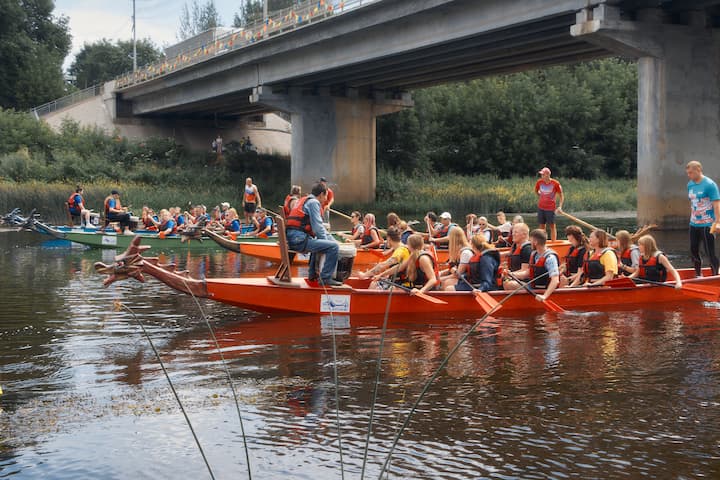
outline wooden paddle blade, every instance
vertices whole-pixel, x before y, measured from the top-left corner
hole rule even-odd
[[[560,313],[566,312],[567,311],[551,300],[547,299],[542,302],[545,308],[550,311]]]
[[[604,285],[613,288],[633,288],[637,286],[631,278],[624,276],[612,279],[605,282]]]
[[[688,285],[682,284],[681,291],[687,295],[697,298],[702,299],[709,302],[717,302],[720,298],[720,289],[712,287],[707,286],[695,285]]]
[[[432,303],[445,305],[448,303],[447,302],[437,298],[431,296],[424,293],[419,292],[414,295],[415,296],[424,300]]]
[[[473,293],[476,301],[486,313],[493,311],[499,310],[498,306],[500,305],[492,296],[485,292],[478,290],[474,290]]]

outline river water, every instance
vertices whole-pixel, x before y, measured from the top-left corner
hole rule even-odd
[[[116,252],[68,248],[30,233],[0,232],[0,400],[0,478],[22,479],[137,478],[210,478],[209,472],[149,344],[135,320],[139,318],[157,348],[216,478],[304,478],[311,479],[360,478],[365,460],[365,478],[377,478],[412,404],[438,365],[478,317],[448,318],[438,311],[436,321],[391,318],[383,343],[382,318],[314,317],[270,317],[202,300],[200,310],[193,299],[170,290],[151,278],[146,284],[126,280],[103,289],[92,263],[111,260]],[[439,479],[496,478],[720,478],[720,305],[696,303],[624,311],[503,318],[481,325],[434,382],[405,428],[389,461],[388,478]],[[226,252],[167,255],[193,275],[261,275],[273,272],[269,264]],[[664,233],[659,240],[677,266],[687,266],[685,233]],[[221,360],[203,318],[212,324],[237,393],[245,439]],[[364,457],[378,358],[382,346],[382,365],[367,456]],[[337,370],[337,405],[334,366]]]

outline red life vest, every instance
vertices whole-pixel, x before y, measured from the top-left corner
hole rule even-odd
[[[512,244],[509,262],[510,271],[517,271],[521,269],[523,263],[528,263],[532,251],[531,242],[527,241],[520,245]]]
[[[427,252],[421,252],[418,256],[415,262],[416,272],[416,277],[412,285],[417,288],[422,288],[428,280],[424,272],[420,267],[420,258],[425,255],[429,257],[432,263],[432,264],[436,279],[436,285],[440,283],[438,267],[432,255]]]
[[[164,232],[167,228],[167,221],[160,224],[159,230],[160,232]],[[172,229],[171,230],[171,234],[175,234],[177,231],[177,223],[173,221],[174,225]]]
[[[581,267],[583,263],[586,250],[585,246],[578,246],[580,247],[571,246],[569,250],[568,254],[565,258],[565,263],[566,267],[565,274],[569,276],[576,273]]]
[[[291,209],[290,205],[292,201],[298,199],[298,197],[293,195],[287,195],[284,201],[283,206],[283,212],[286,218],[290,215]]]
[[[658,282],[665,282],[667,279],[667,270],[661,263],[659,259],[663,252],[658,251],[650,258],[646,260],[641,256],[639,261],[638,274],[638,278]]]
[[[605,271],[603,266],[600,261],[600,259],[605,253],[609,251],[615,254],[615,252],[611,247],[607,247],[599,251],[594,251],[592,255],[589,255],[590,251],[586,252],[586,258],[583,265],[583,271],[586,279],[595,280],[605,277]]]
[[[379,232],[377,227],[373,226],[368,229],[366,229],[364,234],[361,238],[361,246],[367,245],[373,242],[373,238],[371,232],[373,230],[377,232],[379,237]]]
[[[78,212],[80,211],[79,204],[75,200],[75,199],[78,195],[80,198],[80,204],[84,204],[84,200],[80,194],[78,193],[73,193],[68,199],[68,206],[69,210],[74,210]]]
[[[298,201],[290,213],[286,220],[286,228],[303,231],[309,235],[314,237],[315,235],[312,229],[309,215],[304,212],[303,208],[309,196],[305,196]]]
[[[630,267],[632,266],[632,252],[640,249],[636,245],[632,245],[619,254],[618,258],[622,265]],[[630,272],[621,272],[625,275],[630,275]]]
[[[545,264],[548,256],[554,256],[559,265],[559,258],[556,252],[551,249],[546,249],[546,251],[539,257],[537,251],[532,251],[529,263],[530,279],[531,286],[537,288],[546,288],[549,283],[550,279],[548,275],[545,275],[547,271]],[[542,278],[537,279],[535,278],[540,277],[545,274]]]
[[[483,256],[491,257],[495,260],[497,265],[494,269],[493,274],[493,287],[497,289],[502,289],[502,278],[501,269],[499,268],[500,262],[500,255],[498,251],[493,249],[483,251],[472,256],[468,265],[468,281],[474,286],[483,282],[480,273],[480,261]]]

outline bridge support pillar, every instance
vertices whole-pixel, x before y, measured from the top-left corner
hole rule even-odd
[[[399,99],[388,99],[379,92],[371,99],[358,97],[354,91],[349,91],[347,96],[337,97],[328,94],[310,95],[292,91],[286,94],[280,94],[263,91],[263,87],[256,87],[250,101],[291,114],[292,133],[291,148],[291,182],[302,186],[305,192],[321,177],[327,177],[330,183],[336,185],[339,198],[344,202],[370,203],[375,200],[376,174],[376,117],[413,106],[408,94]]]
[[[720,77],[720,40],[706,27],[703,16],[693,16],[690,25],[668,25],[659,10],[645,10],[633,22],[621,20],[618,10],[605,5],[579,12],[576,25],[571,28],[572,34],[621,54],[638,59],[638,118],[637,159],[638,188],[637,192],[638,220],[640,224],[655,223],[664,228],[687,226],[689,215],[689,206],[686,193],[687,178],[684,167],[689,160],[702,161],[706,175],[720,181],[720,89],[717,84]]]

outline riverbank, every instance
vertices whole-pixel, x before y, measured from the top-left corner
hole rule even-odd
[[[536,179],[532,177],[503,179],[485,175],[466,177],[455,175],[438,175],[429,180],[425,177],[405,177],[389,172],[379,172],[377,183],[377,201],[370,204],[360,205],[343,201],[341,188],[336,187],[336,209],[348,212],[355,210],[374,213],[379,217],[393,210],[402,216],[413,215],[430,210],[438,212],[449,211],[458,219],[471,212],[487,216],[501,210],[511,213],[535,211],[537,200],[533,190]],[[105,198],[113,188],[121,191],[123,204],[132,206],[137,212],[146,204],[157,210],[170,206],[179,206],[185,209],[191,204],[215,205],[226,201],[237,207],[241,201],[239,184],[222,175],[218,168],[217,183],[202,182],[191,187],[166,185],[160,186],[134,182],[99,181],[83,183],[87,207],[100,212]],[[632,180],[611,180],[595,181],[568,179],[562,181],[566,198],[563,209],[570,212],[601,212],[604,217],[633,217],[636,206],[636,182]],[[17,207],[26,213],[35,208],[48,222],[65,222],[64,204],[75,187],[73,183],[29,181],[25,182],[0,182],[0,212],[5,213]],[[281,173],[268,183],[258,180],[264,206],[274,210],[287,193],[282,186],[290,181]]]

